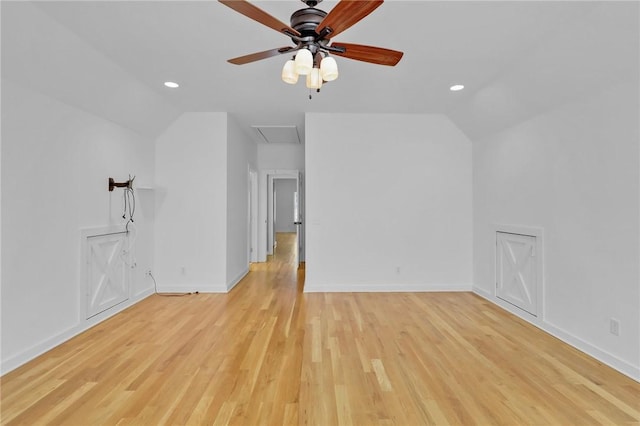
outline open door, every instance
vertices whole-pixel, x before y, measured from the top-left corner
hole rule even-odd
[[[248,200],[248,230],[247,234],[248,240],[247,244],[248,250],[248,263],[253,263],[258,261],[258,249],[257,251],[258,244],[258,176],[257,172],[249,167],[248,171],[249,175]]]
[[[271,231],[271,237],[272,243],[270,252],[275,255],[275,250],[277,246],[276,230],[277,218],[277,196],[278,192],[274,182],[272,193],[272,211],[271,218],[272,216]]]
[[[297,189],[294,201],[294,218],[296,227],[298,250],[298,267],[303,269],[305,260],[304,253],[305,240],[304,239],[305,235],[304,216],[304,185],[303,174],[299,170],[297,181]]]

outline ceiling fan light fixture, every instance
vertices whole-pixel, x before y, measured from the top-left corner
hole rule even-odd
[[[290,18],[290,26],[252,3],[252,0],[217,0],[222,4],[243,15],[290,38],[294,45],[277,48],[229,59],[226,61],[237,66],[285,54],[294,54],[292,71],[290,60],[283,68],[281,77],[285,83],[294,84],[298,81],[300,75],[306,76],[307,87],[319,90],[323,83],[335,80],[339,77],[337,62],[329,55],[335,55],[359,61],[388,66],[395,66],[403,56],[403,52],[379,47],[343,42],[335,44],[333,38],[362,20],[382,4],[384,0],[338,0],[328,13],[314,7],[323,0],[301,0],[307,7],[294,11]]]
[[[296,84],[298,80],[299,76],[295,70],[295,62],[292,60],[288,60],[285,64],[282,71],[282,79],[285,83],[290,84]]]
[[[312,89],[320,89],[322,86],[323,79],[322,81],[321,73],[319,68],[312,68],[311,72],[307,75],[306,82],[306,84],[307,88]]]
[[[308,49],[300,49],[296,55],[295,60],[295,72],[299,75],[309,75],[313,67],[313,57],[311,53]]]
[[[337,79],[339,75],[337,63],[334,58],[328,56],[323,58],[321,62],[320,69],[322,80],[327,81],[325,82],[333,81]]]

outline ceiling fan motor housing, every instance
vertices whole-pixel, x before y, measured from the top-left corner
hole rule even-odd
[[[327,12],[311,7],[296,11],[291,16],[291,27],[298,31],[303,37],[308,37],[310,36],[315,38],[317,35],[315,31],[318,26],[326,16]]]

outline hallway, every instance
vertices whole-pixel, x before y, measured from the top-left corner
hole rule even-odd
[[[250,274],[228,294],[197,294],[171,298],[155,295],[60,346],[2,378],[2,424],[238,424],[318,425],[519,424],[622,424],[640,421],[638,406],[640,385],[470,293],[302,294],[304,271],[296,269],[295,234],[280,234],[276,252],[268,263],[252,265]]]
[[[276,262],[283,265],[294,266],[297,264],[297,234],[289,232],[278,232],[276,235],[276,246],[274,250],[274,254],[268,258],[268,263]],[[253,264],[257,266],[262,264]]]

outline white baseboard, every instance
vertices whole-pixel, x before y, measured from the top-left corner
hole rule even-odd
[[[136,300],[135,304],[142,300],[154,294],[155,292],[153,288],[148,288],[150,289],[147,289],[134,295],[134,300]]]
[[[249,268],[248,267],[244,270],[236,277],[229,283],[227,285],[227,292],[233,289],[249,272]]]
[[[640,383],[640,368],[620,359],[604,350],[592,345],[554,325],[545,321],[543,330],[557,338],[605,364],[627,376]]]
[[[626,361],[622,360],[617,357],[598,347],[589,343],[553,324],[543,319],[536,318],[524,312],[501,301],[492,294],[481,288],[474,286],[472,291],[479,296],[537,327],[567,344],[577,349],[614,369],[636,381],[640,382],[640,367],[633,365]]]
[[[248,267],[240,273],[240,274],[227,284],[190,284],[168,285],[164,285],[158,286],[158,293],[193,293],[197,292],[202,293],[227,293],[234,287],[249,273]]]
[[[154,293],[153,289],[148,289],[117,305],[112,308],[89,319],[82,319],[75,325],[59,333],[36,344],[28,349],[1,361],[0,366],[0,375],[3,375],[15,369],[74,337],[111,317],[136,304]]]
[[[535,316],[503,300],[496,297],[492,294],[484,289],[474,286],[473,285],[472,292],[486,299],[492,303],[496,305],[518,317],[540,328],[542,328],[543,323],[541,318]]]
[[[166,293],[196,293],[194,292],[203,293],[227,293],[227,289],[226,285],[220,284],[215,285],[211,284],[182,284],[180,285],[160,285],[157,287],[157,291],[159,294]]]
[[[379,284],[327,284],[305,283],[304,288],[304,293],[339,292],[469,292],[473,290],[471,284]]]
[[[473,287],[472,285],[472,292],[486,299],[489,299],[491,296],[491,294],[487,291],[482,288],[478,287],[474,285]]]

